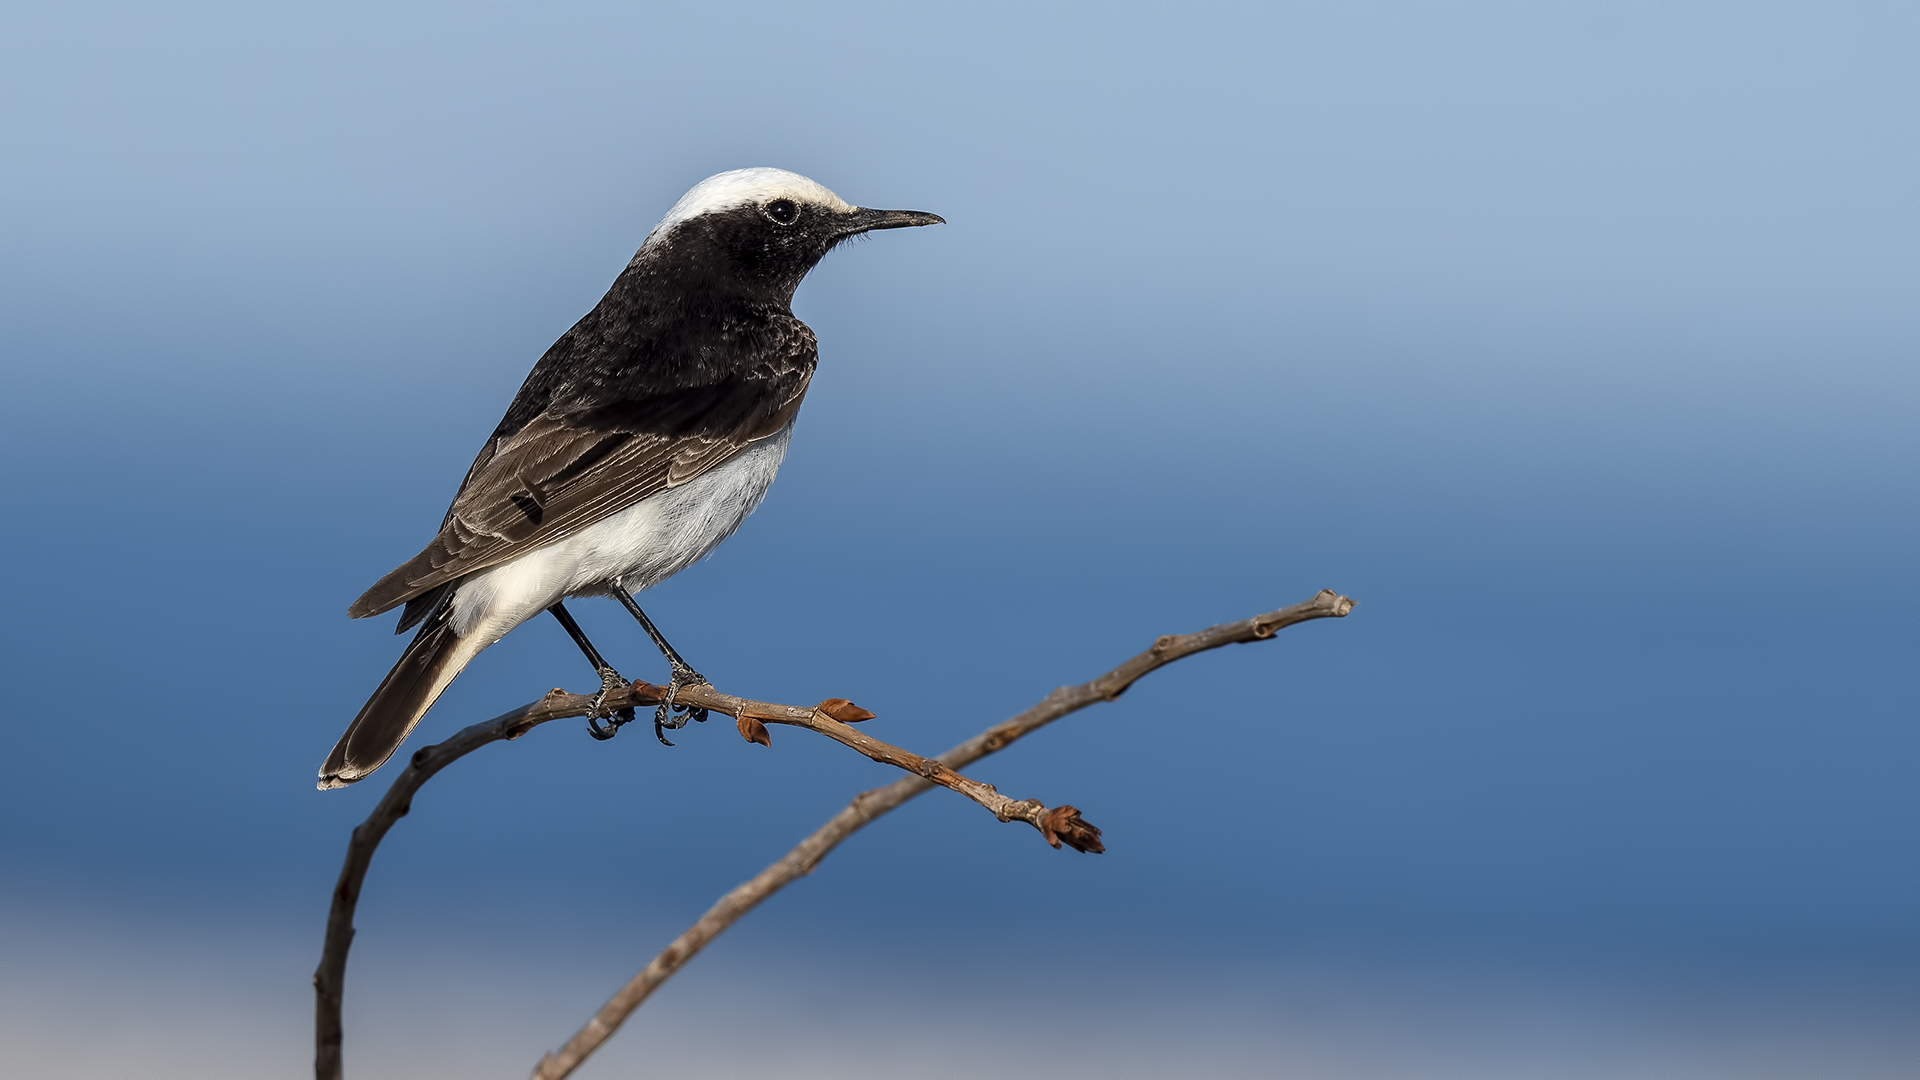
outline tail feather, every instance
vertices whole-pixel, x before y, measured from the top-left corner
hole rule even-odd
[[[449,684],[479,650],[472,639],[462,639],[452,627],[447,604],[428,618],[391,670],[342,735],[318,774],[320,790],[342,787],[366,777],[387,761]]]

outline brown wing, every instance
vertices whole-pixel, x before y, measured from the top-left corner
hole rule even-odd
[[[629,507],[666,488],[686,483],[738,453],[752,442],[777,433],[797,412],[813,371],[811,348],[795,362],[764,364],[711,385],[633,399],[584,411],[552,407],[511,435],[491,441],[473,465],[435,539],[414,559],[385,576],[351,606],[350,617],[374,616],[459,577],[503,563]]]

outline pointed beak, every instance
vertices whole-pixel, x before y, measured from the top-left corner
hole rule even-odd
[[[847,236],[878,230],[945,224],[945,220],[940,216],[930,213],[906,210],[881,210],[865,208],[855,208],[846,220],[842,235]]]

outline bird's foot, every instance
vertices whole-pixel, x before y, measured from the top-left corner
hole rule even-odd
[[[708,719],[709,710],[702,707],[675,704],[676,695],[686,688],[709,684],[705,677],[682,663],[674,663],[672,667],[671,677],[663,700],[656,710],[654,721],[656,736],[665,746],[675,745],[663,735],[665,729],[677,730],[685,726],[689,721],[704,722]]]
[[[599,673],[601,677],[601,687],[592,700],[588,717],[589,733],[594,739],[603,741],[613,738],[621,726],[635,720],[635,711],[630,707],[611,711],[605,707],[606,699],[616,690],[624,689],[630,684],[612,668],[602,668]],[[611,722],[603,727],[598,722],[601,717],[607,717]]]

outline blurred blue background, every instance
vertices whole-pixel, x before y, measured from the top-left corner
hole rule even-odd
[[[856,699],[879,737],[931,753],[1172,633],[1273,609],[1332,586],[1362,601],[1354,616],[1190,660],[970,771],[1015,795],[1076,804],[1107,831],[1108,855],[1061,853],[938,792],[874,826],[737,928],[659,995],[582,1075],[962,1076],[983,1068],[1058,1076],[1909,1076],[1920,1070],[1916,679],[1920,153],[1912,136],[1920,10],[1906,4],[802,5],[18,5],[0,14],[0,398],[9,600],[0,799],[0,1039],[22,1075],[295,1076],[309,1068],[310,973],[345,839],[391,776],[334,794],[312,790],[317,764],[400,649],[387,620],[348,622],[347,602],[429,538],[457,481],[534,358],[594,302],[666,206],[706,174],[763,163],[807,173],[859,204],[939,211],[950,227],[879,236],[829,257],[795,300],[823,356],[783,477],[758,515],[714,557],[646,598],[679,647],[724,688],[774,700]],[[369,876],[348,988],[348,1067],[355,1076],[520,1076],[687,922],[888,771],[793,730],[749,747],[722,720],[662,748],[641,731],[598,745],[570,721],[476,755],[430,785]],[[410,747],[589,675],[551,621],[530,624],[484,655],[426,719]],[[656,656],[614,605],[575,608],[627,675],[660,679]]]

